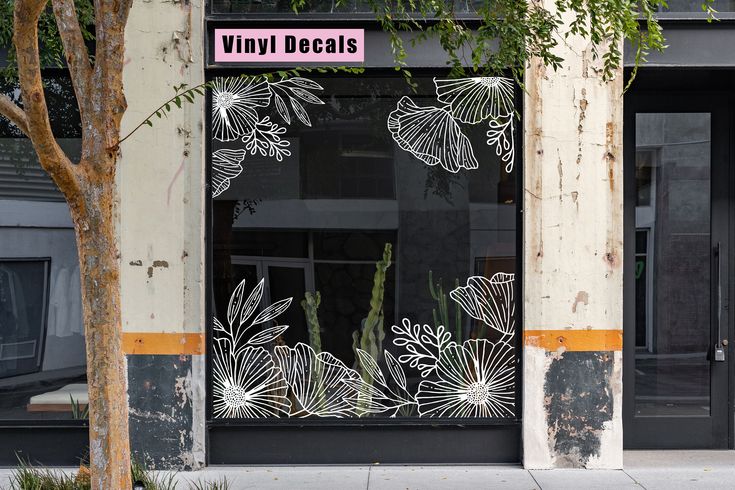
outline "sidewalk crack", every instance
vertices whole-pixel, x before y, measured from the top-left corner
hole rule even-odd
[[[621,471],[627,476],[637,485],[641,488],[645,490],[646,487],[645,487],[638,481],[623,469]]]
[[[539,490],[542,490],[542,488],[531,471],[532,470],[526,470],[533,480]]]

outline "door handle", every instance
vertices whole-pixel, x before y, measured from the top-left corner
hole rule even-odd
[[[717,285],[717,330],[716,343],[714,347],[714,360],[717,362],[722,362],[726,361],[725,348],[727,344],[727,340],[723,341],[721,335],[722,311],[722,285],[721,262],[721,243],[717,242],[715,250],[716,263]]]

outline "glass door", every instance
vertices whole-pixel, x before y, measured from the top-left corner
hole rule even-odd
[[[668,95],[638,94],[626,100],[626,171],[627,179],[626,202],[628,267],[626,271],[625,392],[626,417],[625,442],[629,448],[724,448],[728,442],[728,308],[728,217],[729,181],[726,110],[721,103],[687,95]]]

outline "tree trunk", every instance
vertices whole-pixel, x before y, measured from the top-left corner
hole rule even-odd
[[[90,466],[92,478],[92,489],[131,489],[126,364],[122,346],[119,269],[119,258],[116,244],[114,210],[114,172],[103,174],[86,172],[80,186],[82,191],[78,201],[69,205],[75,226],[80,265],[82,302],[86,344],[89,405]],[[87,168],[109,168],[109,162]]]

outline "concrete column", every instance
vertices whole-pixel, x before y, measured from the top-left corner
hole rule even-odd
[[[204,190],[203,99],[198,97],[195,105],[185,101],[182,109],[174,108],[167,118],[154,118],[154,127],[144,126],[120,146],[122,155],[118,175],[118,200],[121,265],[123,341],[127,356],[131,444],[135,457],[161,468],[198,468],[204,463],[205,436],[204,299]],[[174,93],[173,86],[183,83],[193,86],[203,81],[203,4],[202,0],[166,2],[155,0],[134,3],[128,24],[124,84],[129,107],[124,117],[122,133],[126,134]]]
[[[617,70],[614,80],[606,83],[601,80],[601,61],[593,59],[591,45],[579,37],[571,37],[561,42],[557,52],[566,61],[561,69],[554,71],[533,60],[526,72],[524,170],[524,339],[523,424],[524,466],[533,469],[564,467],[585,468],[622,468],[623,187],[622,125],[623,121],[622,69]]]

